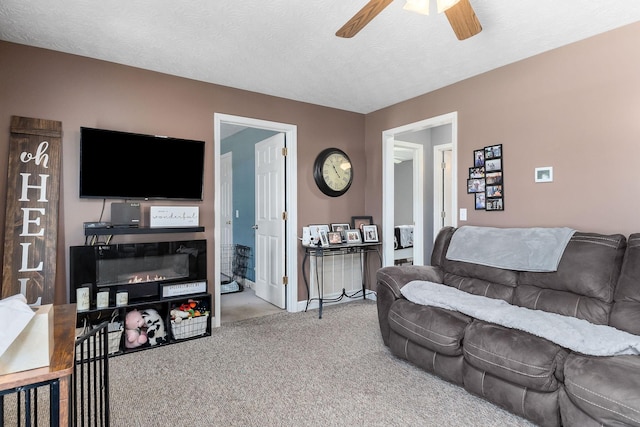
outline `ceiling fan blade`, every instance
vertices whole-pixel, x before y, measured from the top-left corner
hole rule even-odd
[[[445,13],[449,21],[451,26],[459,40],[463,40],[471,37],[481,32],[482,27],[471,5],[468,0],[460,0],[457,4],[445,11]]]
[[[346,38],[350,38],[354,36],[372,20],[376,16],[394,0],[371,0],[359,11],[342,27],[335,33],[336,36]]]

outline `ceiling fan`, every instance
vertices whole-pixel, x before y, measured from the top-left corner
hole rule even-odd
[[[454,32],[459,40],[463,40],[478,34],[482,29],[481,25],[471,5],[468,0],[438,0],[438,12],[444,12],[447,17]],[[343,26],[336,32],[336,36],[346,38],[350,38],[354,36],[362,29],[376,16],[390,4],[394,0],[371,0],[359,11]],[[405,9],[428,15],[429,9],[429,0],[408,0],[404,8]]]

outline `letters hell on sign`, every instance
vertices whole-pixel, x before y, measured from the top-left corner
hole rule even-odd
[[[62,123],[58,121],[12,116],[11,121],[8,167],[4,254],[3,259],[2,298],[21,293],[25,295],[29,304],[34,305],[54,303],[55,289],[58,211],[59,200],[62,135]]]

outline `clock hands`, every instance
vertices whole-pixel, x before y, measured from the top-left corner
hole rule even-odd
[[[339,179],[343,179],[342,178],[340,174],[336,168],[334,163],[333,165],[332,163],[332,167]]]

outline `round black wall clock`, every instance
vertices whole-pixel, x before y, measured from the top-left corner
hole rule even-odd
[[[327,195],[333,197],[337,197],[343,195],[349,188],[353,180],[353,170],[350,159],[344,151],[336,148],[329,148],[322,151],[317,157],[314,164],[314,178],[317,185],[322,192]]]

